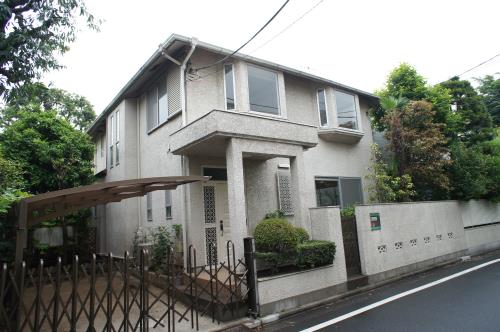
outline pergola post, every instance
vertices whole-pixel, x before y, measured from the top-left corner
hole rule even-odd
[[[16,226],[16,239],[15,260],[15,264],[16,280],[20,280],[20,277],[22,269],[23,255],[25,243],[27,243],[27,204],[25,200],[21,200],[18,205],[17,217]]]

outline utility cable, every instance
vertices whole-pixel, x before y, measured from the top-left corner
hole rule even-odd
[[[500,56],[500,53],[499,53],[494,56],[486,60],[471,68],[458,75],[455,75],[459,77],[481,66],[491,61]]]
[[[267,27],[282,10],[289,2],[291,0],[286,0],[282,6],[279,9],[262,27],[246,42],[231,54],[209,65],[194,69],[196,70],[200,70],[209,68],[219,64],[223,62],[229,58],[234,55],[243,48],[249,43],[262,31]]]

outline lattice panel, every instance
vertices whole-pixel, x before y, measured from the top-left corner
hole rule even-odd
[[[212,223],[216,223],[215,199],[215,187],[211,186],[204,186],[203,193],[204,202],[205,222],[210,224]]]
[[[289,174],[285,174],[282,172],[278,171],[277,177],[278,185],[279,202],[280,208],[286,215],[293,215],[294,211],[292,198],[291,191],[291,179]]]
[[[209,228],[205,228],[205,239],[206,245],[207,261],[207,265],[216,265],[218,260],[217,255],[217,234],[216,227],[207,227]]]
[[[172,66],[169,70],[167,77],[167,82],[168,104],[168,114],[171,115],[181,110],[181,105],[180,82],[180,70],[178,66]]]

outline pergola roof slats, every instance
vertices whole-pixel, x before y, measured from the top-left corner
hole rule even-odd
[[[176,176],[174,177],[162,177],[146,178],[100,183],[91,185],[45,193],[30,197],[23,200],[26,205],[27,213],[27,225],[32,226],[42,221],[57,218],[79,210],[97,205],[115,202],[119,202],[124,199],[145,195],[146,193],[158,190],[171,190],[176,189],[178,185],[201,181],[207,181],[210,177],[198,176]]]

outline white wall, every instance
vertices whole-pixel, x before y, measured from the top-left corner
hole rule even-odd
[[[332,207],[326,208],[315,208],[310,210],[311,220],[311,235],[312,239],[333,241],[336,245],[336,252],[334,261],[332,265],[310,270],[264,278],[260,278],[258,282],[259,299],[263,312],[260,314],[267,314],[273,312],[277,312],[288,309],[332,295],[338,291],[331,289],[335,286],[339,286],[347,281],[342,235],[340,220],[340,212],[338,208]]]
[[[393,204],[363,205],[356,206],[356,217],[362,273],[366,275],[371,275],[422,262],[446,255],[463,252],[466,248],[466,243],[459,201],[442,201],[440,202],[428,202]],[[380,213],[381,225],[381,230],[371,230],[370,213]],[[415,239],[417,243],[412,243]]]
[[[461,206],[462,216],[465,228],[465,234],[467,246],[470,254],[474,254],[495,249],[500,248],[500,223],[500,204],[486,201],[484,200],[472,200],[467,202],[461,202]]]

